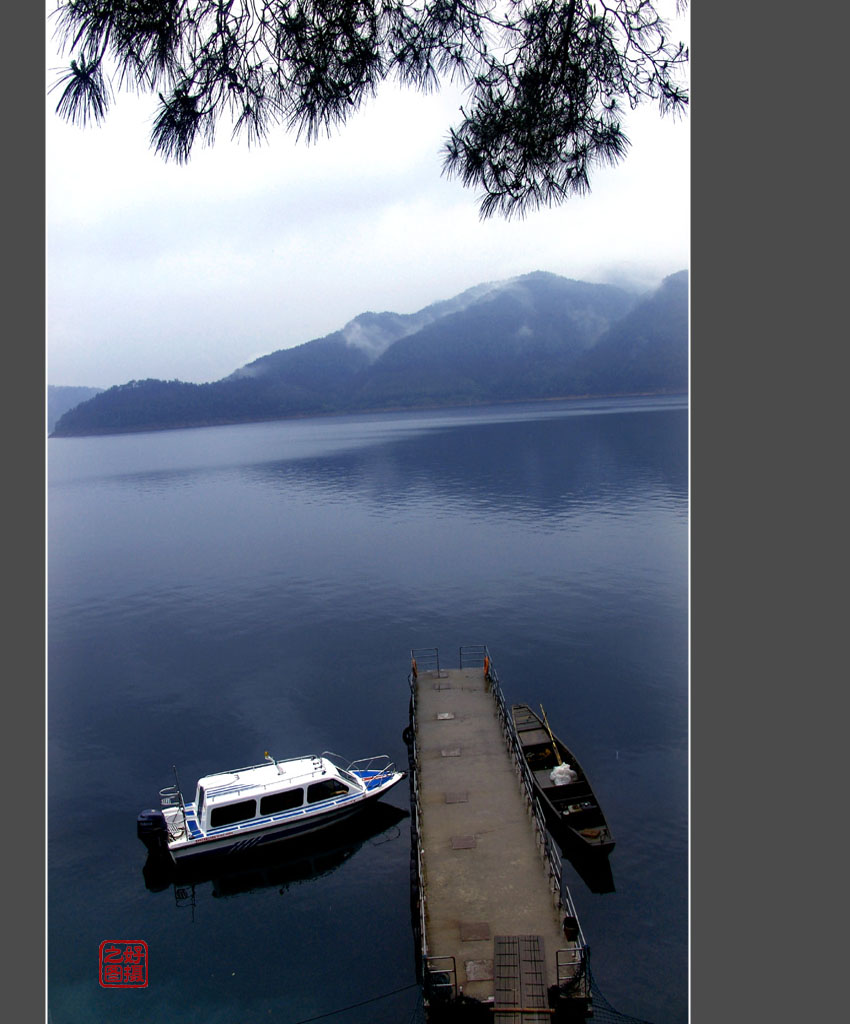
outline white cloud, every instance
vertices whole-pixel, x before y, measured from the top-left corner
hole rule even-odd
[[[213,148],[199,150],[187,166],[167,165],[148,148],[151,100],[121,94],[104,128],[76,129],[57,120],[50,101],[47,128],[48,303],[48,378],[50,383],[106,386],[148,376],[196,381],[219,379],[257,356],[331,333],[365,310],[410,313],[483,282],[505,279],[538,269],[592,281],[638,280],[647,287],[687,265],[689,248],[689,125],[660,118],[653,109],[641,108],[627,119],[632,151],[619,167],[597,172],[590,195],[518,220],[479,220],[476,195],[442,176],[441,143],[456,114],[460,94],[451,90],[427,96],[387,88],[337,136],[307,147],[280,133],[267,146],[250,148],[221,137]]]

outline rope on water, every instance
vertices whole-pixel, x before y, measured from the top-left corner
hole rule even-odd
[[[421,986],[417,1000],[410,1017],[408,1024],[424,1024],[425,1016],[424,1018],[423,990]]]
[[[401,987],[373,997],[291,1023],[294,1024],[308,1024],[364,1006],[415,988],[419,988],[419,993],[407,1024],[420,1024],[424,1019],[423,994],[419,982]],[[645,1019],[622,1013],[614,1008],[601,991],[596,980],[588,966],[592,995],[594,1024],[653,1024]]]
[[[291,1023],[293,1024],[307,1024],[357,1008],[367,1005],[414,988],[420,988],[418,982],[416,983],[392,990],[377,996],[364,1000],[320,1014]],[[418,1006],[414,1008],[414,1014]]]
[[[588,967],[590,977],[593,1009],[593,1019],[596,1024],[652,1024],[646,1020],[622,1013],[614,1008],[601,992],[594,976]]]

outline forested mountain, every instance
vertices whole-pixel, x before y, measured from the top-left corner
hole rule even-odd
[[[688,385],[688,286],[686,270],[667,278],[656,291],[640,297],[617,287],[579,282],[541,271],[500,283],[482,285],[411,315],[363,313],[334,334],[261,357],[218,382],[202,384],[155,380],[135,381],[106,390],[61,416],[51,436],[68,436],[244,422],[312,415],[593,395],[684,392]]]
[[[70,409],[99,393],[102,389],[93,387],[75,386],[65,386],[49,385],[47,389],[47,406],[46,413],[48,434],[52,431],[59,418]]]

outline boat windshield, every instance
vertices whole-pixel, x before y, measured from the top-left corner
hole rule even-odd
[[[358,788],[362,788],[362,781],[354,777],[352,774],[345,770],[336,766],[336,770],[341,778]]]

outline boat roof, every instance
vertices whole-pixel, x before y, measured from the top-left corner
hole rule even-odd
[[[269,761],[262,764],[204,776],[198,780],[198,786],[204,788],[206,799],[247,795],[252,791],[266,791],[270,789],[280,789],[321,780],[329,775],[338,776],[341,770],[326,758],[315,756],[305,756],[275,762]]]

